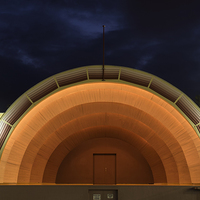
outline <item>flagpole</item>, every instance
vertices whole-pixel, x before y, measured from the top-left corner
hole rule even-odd
[[[103,25],[103,67],[102,71],[103,71],[102,77],[102,81],[104,81],[104,73],[105,67],[104,69],[105,55],[105,40],[104,31],[105,25]]]

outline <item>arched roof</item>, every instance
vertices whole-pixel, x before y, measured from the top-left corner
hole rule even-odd
[[[200,144],[199,137],[200,119],[199,110],[193,102],[183,93],[179,90],[163,80],[153,75],[138,70],[116,66],[105,66],[104,81],[102,81],[102,66],[86,66],[54,75],[33,87],[16,100],[1,118],[0,123],[1,138],[0,141],[1,148],[0,177],[0,182],[5,183],[20,183],[41,182],[44,180],[47,182],[54,182],[57,170],[64,156],[83,141],[97,137],[111,137],[123,140],[137,147],[148,162],[152,170],[155,182],[163,182],[159,177],[166,177],[168,183],[200,183]],[[55,158],[55,152],[62,152],[62,156]],[[53,175],[49,176],[49,169]]]

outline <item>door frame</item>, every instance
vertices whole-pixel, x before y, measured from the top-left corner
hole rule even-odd
[[[115,184],[108,184],[111,185],[116,185],[117,183],[117,153],[93,153],[93,186],[94,184],[94,155],[115,155]],[[107,185],[105,184],[99,184],[102,185]]]

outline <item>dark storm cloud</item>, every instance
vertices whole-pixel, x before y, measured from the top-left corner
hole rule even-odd
[[[20,64],[15,60],[0,56],[0,66],[2,67],[3,65],[3,69],[1,68],[1,78],[0,83],[1,81],[1,95],[0,104],[1,102],[0,108],[6,110],[13,102],[15,100],[34,85],[38,82],[45,78],[47,78],[46,73],[43,69],[34,69],[31,67],[26,67],[28,66],[21,63]]]
[[[199,29],[200,25],[200,19],[199,10],[200,2],[178,1],[126,1],[127,11],[125,13],[128,19],[127,23],[129,24],[130,30],[133,33],[136,40],[142,42],[133,49],[138,49],[138,56],[137,54],[138,62],[141,58],[141,62],[136,63],[135,67],[154,74],[164,79],[173,84],[190,96],[193,100],[196,94],[200,93],[198,86],[200,83],[199,77],[200,73],[200,65],[199,52],[200,41],[199,39],[200,33]]]
[[[81,66],[96,64],[102,64],[102,25],[106,24],[105,33],[105,41],[106,53],[105,64],[120,65],[140,69],[156,75],[173,84],[187,94],[192,98],[200,92],[197,86],[200,82],[199,78],[200,72],[199,68],[200,64],[199,54],[200,52],[200,18],[199,9],[200,3],[194,3],[187,1],[145,1],[141,0],[135,1],[129,0],[103,1],[92,0],[78,1],[71,0],[39,1],[32,0],[28,1],[0,1],[0,61],[1,71],[0,78],[1,88],[0,111],[5,111],[7,106],[11,104],[15,99],[32,86],[42,80],[56,73],[69,69]]]

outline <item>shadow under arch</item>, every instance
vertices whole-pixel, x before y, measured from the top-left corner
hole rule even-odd
[[[66,149],[70,142],[68,141],[73,140],[74,137],[79,137],[81,136],[79,135],[96,133],[96,137],[92,139],[88,139],[85,141],[89,141],[95,139],[103,138],[116,139],[123,141],[128,144],[129,144],[138,150],[143,156],[147,161],[147,162],[150,166],[153,173],[154,181],[154,182],[161,183],[165,183],[167,182],[165,170],[162,162],[159,156],[152,146],[145,140],[138,135],[131,132],[127,130],[117,127],[106,126],[103,126],[99,127],[93,127],[86,129],[88,130],[83,130],[72,135],[67,138],[61,143],[58,146],[55,150],[51,155],[47,163],[44,171],[43,180],[44,183],[55,183],[57,172],[62,162],[71,151],[79,146],[79,144],[74,145],[74,148],[70,151],[68,152],[67,153]],[[58,157],[59,153],[62,152],[62,156]],[[34,162],[35,166],[37,165],[37,161]],[[34,170],[34,167],[31,169]],[[33,181],[34,183],[34,178]]]

